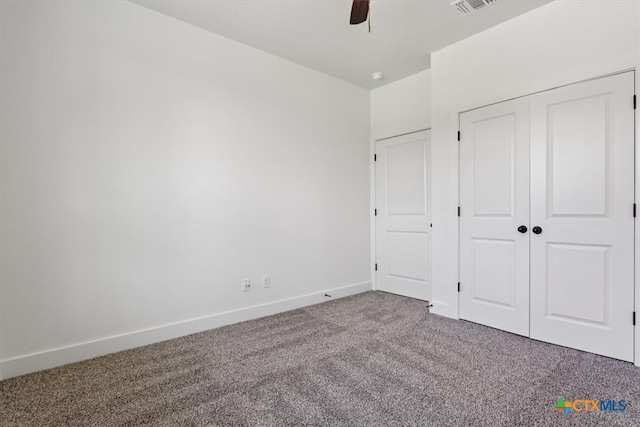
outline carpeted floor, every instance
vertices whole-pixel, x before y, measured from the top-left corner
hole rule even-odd
[[[296,425],[365,426],[420,425],[483,426],[586,425],[627,426],[640,425],[640,369],[631,364],[539,342],[467,322],[451,320],[427,313],[423,302],[380,292],[370,292],[244,323],[0,382],[0,426],[44,425],[102,426],[125,425]],[[554,409],[557,398],[576,399],[626,399],[627,409],[623,412],[571,412],[565,415]]]

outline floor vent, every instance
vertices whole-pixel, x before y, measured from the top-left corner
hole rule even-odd
[[[501,0],[457,0],[450,4],[463,16],[468,16]]]

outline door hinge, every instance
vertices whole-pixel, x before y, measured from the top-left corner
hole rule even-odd
[[[378,155],[374,154],[374,161],[377,161],[377,156]]]
[[[460,288],[460,282],[458,282],[457,285],[457,292],[461,292],[460,291],[461,286]]]
[[[460,206],[458,206],[457,211],[457,216],[460,217],[461,215],[461,210]]]
[[[459,130],[457,133],[457,140],[460,141],[461,141],[461,133]]]
[[[636,205],[634,202],[633,207],[633,216],[635,219],[636,215]]]
[[[636,109],[637,101],[636,103],[637,99],[635,94],[634,93],[633,100],[633,106],[634,110]]]
[[[374,216],[377,216],[377,209],[374,209]]]
[[[376,262],[375,267],[375,271],[379,270],[378,269],[378,266]]]
[[[635,327],[636,323],[636,313],[634,310],[632,319],[632,323]]]

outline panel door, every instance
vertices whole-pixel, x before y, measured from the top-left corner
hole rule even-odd
[[[430,283],[429,252],[430,248],[429,169],[429,132],[425,131],[376,142],[376,210],[376,261],[378,268],[376,277],[377,289],[410,297],[425,300],[430,298]]]
[[[464,113],[460,117],[461,140],[460,145],[460,280],[459,313],[461,318],[525,336],[529,334],[529,112],[528,98],[505,102]]]
[[[632,315],[634,308],[634,219],[632,213],[634,197],[634,117],[632,98],[634,91],[634,74],[628,73],[582,83],[531,96],[531,227],[540,227],[540,234],[531,234],[531,337],[537,339],[628,361],[633,361],[633,336]]]

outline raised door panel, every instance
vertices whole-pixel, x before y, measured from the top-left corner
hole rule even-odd
[[[495,306],[501,309],[515,310],[515,261],[515,241],[511,240],[481,239],[472,239],[472,248],[471,266],[473,279],[469,284],[473,302]]]
[[[387,215],[426,215],[426,193],[425,189],[426,183],[425,176],[426,172],[425,157],[425,145],[421,140],[402,144],[389,146],[384,149],[384,156],[386,173],[385,178]]]
[[[545,310],[547,318],[553,319],[608,327],[610,319],[608,303],[611,286],[609,282],[610,258],[610,248],[606,246],[571,244],[548,243],[546,248],[547,278],[546,284],[547,290],[546,306]]]
[[[387,231],[388,245],[387,257],[384,264],[388,266],[388,276],[397,278],[416,281],[425,282],[427,277],[427,233],[409,232]]]
[[[472,173],[473,217],[494,217],[498,216],[513,217],[514,209],[515,172],[516,114],[513,112],[502,116],[485,118],[474,123],[472,139]]]
[[[549,215],[553,217],[564,216],[606,216],[608,211],[608,197],[611,181],[611,159],[610,155],[611,141],[608,128],[611,124],[608,118],[610,111],[609,93],[588,97],[563,101],[547,106],[549,183],[548,187]]]

